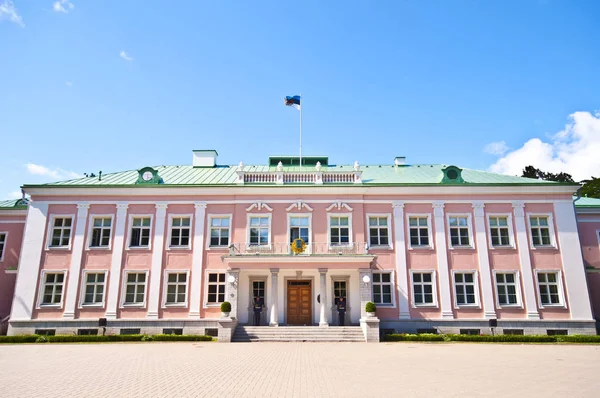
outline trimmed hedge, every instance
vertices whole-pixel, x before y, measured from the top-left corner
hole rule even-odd
[[[600,344],[600,336],[594,335],[555,335],[551,336],[543,335],[471,335],[449,334],[444,335],[428,334],[389,334],[383,336],[382,340],[391,342],[398,341],[421,341],[425,342],[432,341],[444,341],[448,342],[452,341],[475,342],[492,342],[537,343],[593,343]]]
[[[92,342],[130,342],[153,341],[211,341],[214,339],[210,336],[198,335],[113,335],[60,335],[50,336],[28,335],[22,335],[20,336],[0,336],[0,343],[69,343]]]

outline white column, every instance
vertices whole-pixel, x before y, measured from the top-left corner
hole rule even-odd
[[[106,310],[106,319],[116,319],[121,276],[122,263],[125,234],[125,226],[128,204],[126,203],[119,203],[116,205],[117,209],[114,236],[112,247],[112,255],[108,291]]]
[[[454,317],[452,310],[450,287],[451,286],[449,274],[448,253],[444,215],[444,202],[434,202],[433,204],[435,232],[435,240],[437,256],[439,279],[440,286],[441,310],[443,319],[453,319]]]
[[[231,269],[226,272],[226,301],[229,301],[231,305],[230,317],[236,319],[238,318],[238,299],[239,273],[240,269]],[[233,279],[233,282],[232,282],[228,279]]]
[[[189,318],[196,319],[200,319],[202,276],[202,264],[204,248],[204,236],[206,203],[195,203],[195,217],[194,232],[192,244],[193,245],[192,264],[190,287],[190,307]]]
[[[11,321],[20,320],[31,320],[33,310],[35,303],[35,294],[38,283],[38,279],[41,257],[44,244],[44,237],[46,229],[46,223],[48,211],[48,202],[41,202],[31,201],[28,208],[22,247],[19,260],[18,270],[11,313]]]
[[[475,220],[475,238],[477,247],[479,267],[481,276],[481,285],[484,316],[487,319],[495,319],[496,315],[494,305],[493,289],[491,276],[490,265],[487,241],[487,231],[484,213],[484,202],[474,202],[472,206],[474,210]]]
[[[318,269],[320,276],[320,309],[319,326],[324,327],[329,326],[327,316],[327,294],[326,281],[327,269],[325,268]]]
[[[584,264],[581,249],[573,201],[554,202],[556,222],[557,235],[564,275],[565,285],[565,293],[568,298],[568,304],[570,308],[571,316],[572,320],[584,320],[588,321],[593,320],[590,302],[588,294],[584,293],[588,291]]]
[[[537,307],[535,290],[536,286],[534,282],[530,254],[528,239],[528,235],[524,216],[524,203],[521,201],[512,202],[512,206],[514,210],[515,219],[516,237],[521,267],[521,271],[523,282],[525,297],[525,303],[528,319],[540,319],[539,313]]]
[[[81,203],[77,205],[78,210],[75,225],[75,230],[73,235],[71,263],[70,264],[69,271],[65,304],[65,310],[63,314],[63,318],[70,319],[74,319],[78,288],[80,277],[80,272],[84,246],[84,241],[86,224],[89,206],[89,203]]]
[[[410,319],[408,292],[408,276],[406,258],[405,231],[404,224],[404,203],[400,201],[395,201],[392,203],[394,215],[394,248],[396,256],[397,282],[397,293],[399,305],[399,319]]]
[[[147,318],[152,319],[158,319],[158,314],[160,299],[160,287],[162,276],[162,264],[164,244],[164,238],[166,211],[168,206],[166,203],[158,203],[154,206],[156,207],[155,222],[155,230],[153,242],[152,263],[150,275],[150,286],[148,294],[148,309]]]
[[[278,326],[278,313],[277,304],[279,299],[278,296],[278,277],[279,269],[275,268],[270,268],[271,276],[271,295],[270,299],[271,303],[270,312],[270,317],[269,326]]]
[[[367,316],[365,308],[366,303],[372,301],[372,273],[371,269],[359,269],[359,275],[360,297],[360,303],[361,319],[363,319]],[[364,282],[365,276],[368,277],[368,282]]]

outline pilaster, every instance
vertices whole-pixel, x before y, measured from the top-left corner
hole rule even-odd
[[[392,203],[394,218],[393,217],[394,227],[394,248],[396,257],[395,258],[397,273],[397,293],[399,305],[399,319],[410,319],[409,302],[408,297],[408,275],[406,259],[405,229],[404,224],[404,202],[399,201],[395,201]]]
[[[125,232],[125,227],[128,204],[126,203],[118,203],[116,206],[117,210],[116,217],[114,235],[112,247],[111,267],[109,275],[108,296],[107,295],[106,316],[107,319],[116,319],[117,315],[118,298],[120,286],[123,251]]]
[[[192,265],[190,285],[190,307],[189,318],[194,319],[200,319],[202,276],[202,264],[204,248],[205,215],[207,205],[203,202],[195,203],[194,232],[192,240],[193,251],[192,258]]]
[[[320,311],[319,326],[324,327],[329,326],[327,318],[327,291],[326,284],[327,268],[319,268],[320,280]]]
[[[372,273],[371,269],[359,269],[359,274],[360,296],[360,303],[361,319],[367,317],[367,312],[366,314],[365,307],[366,303],[372,301]],[[367,278],[368,282],[363,281]]]
[[[271,298],[270,315],[269,326],[279,326],[278,317],[278,311],[277,304],[279,299],[278,295],[278,291],[279,269],[277,268],[270,268],[271,276]]]
[[[164,203],[158,203],[154,206],[156,207],[155,222],[155,230],[153,243],[152,262],[150,277],[150,286],[148,294],[148,308],[147,319],[158,319],[158,313],[160,298],[160,288],[162,276],[162,264],[164,244],[164,237],[166,213],[168,204]]]
[[[525,221],[524,202],[520,201],[516,201],[511,204],[514,210],[515,219],[516,237],[521,267],[525,297],[525,303],[528,319],[540,319],[539,313],[537,307],[535,290],[536,286],[534,281],[529,248],[527,229]]]
[[[483,202],[474,202],[472,205],[474,212],[476,245],[478,253],[478,259],[480,271],[482,287],[482,299],[483,303],[484,317],[487,319],[495,319],[496,315],[494,306],[493,289],[491,274],[488,248],[487,243],[487,231],[484,213],[484,208],[485,206]]]
[[[72,244],[72,252],[68,278],[65,305],[65,310],[63,314],[63,318],[68,319],[74,319],[80,276],[81,265],[84,247],[84,243],[86,224],[88,212],[90,206],[89,203],[81,203],[77,205],[78,210]]]
[[[231,269],[226,272],[226,300],[230,302],[231,306],[231,310],[230,315],[232,319],[238,319],[238,291],[239,273],[239,269]],[[228,281],[233,278],[232,282]]]
[[[452,310],[450,288],[451,284],[450,283],[448,257],[448,250],[446,236],[446,231],[444,217],[444,202],[435,202],[432,204],[434,214],[435,240],[437,256],[440,290],[442,318],[445,319],[453,319],[454,317]]]

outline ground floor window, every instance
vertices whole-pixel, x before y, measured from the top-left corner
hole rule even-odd
[[[466,273],[462,273],[456,272],[454,275],[455,297],[456,303],[457,306],[461,306],[476,305],[477,301],[476,298],[476,294],[475,273],[471,272]]]
[[[183,272],[180,273],[171,272],[167,273],[166,292],[166,299],[165,303],[168,305],[174,305],[178,304],[183,305],[187,302],[187,273]]]
[[[141,273],[131,272],[126,274],[125,296],[124,303],[126,305],[134,305],[136,304],[141,305],[145,303],[146,274],[147,273]]]
[[[392,272],[377,272],[373,274],[373,281],[372,285],[373,291],[373,300],[375,304],[392,304]]]
[[[77,332],[78,335],[98,335],[98,329],[78,329]]]
[[[495,276],[496,284],[497,297],[498,303],[501,306],[518,305],[517,284],[517,278],[516,273],[501,273],[497,272]]]
[[[225,301],[225,273],[208,273],[208,287],[207,304],[214,304],[221,303]]]
[[[65,275],[64,272],[57,273],[55,272],[47,272],[44,277],[43,292],[42,296],[41,305],[60,305],[62,301],[64,283],[64,279]]]
[[[105,272],[97,273],[89,272],[85,274],[85,289],[83,305],[87,305],[102,304],[104,301],[105,279]]]
[[[559,272],[538,272],[537,274],[538,286],[539,290],[540,302],[543,305],[561,305],[561,298],[559,286]]]
[[[413,294],[413,303],[416,305],[431,305],[435,304],[434,289],[434,281],[433,272],[412,272]]]

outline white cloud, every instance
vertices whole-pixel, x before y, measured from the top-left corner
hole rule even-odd
[[[494,155],[498,155],[498,156],[502,155],[510,149],[504,141],[500,141],[498,142],[493,142],[489,144],[484,147],[484,152]]]
[[[522,147],[507,153],[490,166],[489,170],[493,172],[512,175],[521,175],[524,167],[530,165],[547,172],[557,173],[564,172],[572,175],[576,181],[600,176],[600,112],[593,113],[581,111],[569,115],[569,121],[563,130],[549,137],[547,143],[538,138],[533,138],[527,141]]]
[[[58,180],[79,178],[83,177],[80,174],[62,169],[61,168],[51,169],[44,166],[31,163],[25,164],[25,166],[30,174],[48,177]]]
[[[18,199],[22,198],[22,193],[19,191],[13,191],[8,194],[8,199]]]
[[[4,0],[4,2],[0,3],[0,21],[6,19],[12,22],[17,24],[22,27],[26,26],[25,25],[22,18],[18,13],[11,0]]]
[[[68,0],[57,0],[53,5],[53,9],[56,13],[57,12],[67,13],[74,8],[74,5]]]
[[[127,61],[132,61],[133,59],[133,57],[129,56],[125,51],[121,51],[120,53],[120,57]]]

